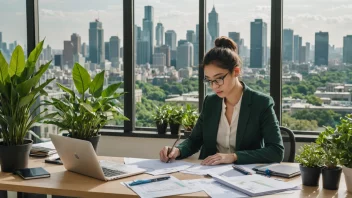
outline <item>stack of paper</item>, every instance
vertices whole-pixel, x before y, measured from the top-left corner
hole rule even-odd
[[[35,144],[33,144],[30,152],[30,156],[42,157],[46,157],[57,153],[55,148],[52,142],[50,141],[48,142],[41,143]]]
[[[122,184],[127,186],[142,198],[163,197],[167,196],[185,194],[197,192],[202,191],[202,189],[200,188],[196,188],[187,185],[173,176],[170,176],[170,179],[165,180],[161,181],[148,183],[139,185],[132,186],[128,186],[132,181],[122,183]]]
[[[181,171],[182,173],[200,175],[212,175],[210,174],[220,175],[226,172],[231,171],[231,172],[235,172],[231,165],[226,164],[226,165],[207,166],[201,165],[195,165],[185,170]]]
[[[146,169],[148,174],[155,175],[159,175],[171,173],[176,172],[187,169],[188,168],[194,165],[195,164],[183,161],[174,161],[170,163],[166,163],[162,162],[158,159],[152,159],[132,158],[124,158],[124,163],[130,165],[134,165],[140,168]]]

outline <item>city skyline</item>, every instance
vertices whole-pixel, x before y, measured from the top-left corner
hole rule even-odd
[[[122,21],[122,1],[117,3],[116,1],[108,0],[102,4],[99,2],[83,3],[80,1],[75,2],[64,0],[57,1],[47,0],[39,0],[40,39],[46,38],[46,43],[51,45],[55,49],[62,49],[62,41],[75,32],[81,35],[82,39],[82,43],[88,41],[88,25],[85,21],[92,21],[98,17],[105,25],[106,37],[117,36],[123,38]],[[340,0],[332,2],[325,0],[321,1],[313,0],[307,3],[302,0],[296,1],[284,1],[284,19],[283,28],[290,28],[295,30],[294,34],[300,35],[303,39],[303,43],[307,42],[314,43],[315,37],[315,33],[320,31],[329,32],[329,37],[330,45],[334,45],[338,47],[342,47],[344,36],[352,34],[352,30],[347,29],[352,25],[352,16],[348,12],[352,5],[346,0]],[[165,30],[172,29],[176,31],[179,39],[186,39],[186,34],[187,30],[195,30],[195,26],[198,22],[198,1],[194,0],[187,2],[187,6],[183,6],[187,1],[182,0],[176,2],[167,0],[162,1],[158,0],[153,1],[139,0],[135,0],[135,22],[137,26],[142,26],[143,13],[145,5],[149,5],[154,6],[155,24],[159,22],[163,23]],[[270,46],[270,1],[254,0],[250,2],[242,1],[238,3],[231,4],[224,0],[214,0],[216,10],[219,14],[220,34],[227,36],[227,32],[240,32],[245,41],[245,45],[249,47],[250,27],[250,22],[256,18],[261,18],[268,24],[268,43]],[[25,2],[17,0],[13,0],[8,2],[1,2],[0,10],[0,21],[3,25],[3,40],[9,42],[17,40],[19,44],[24,45],[26,38]],[[213,7],[213,1],[208,1],[207,6],[207,15]],[[11,23],[5,23],[1,21],[11,19]]]

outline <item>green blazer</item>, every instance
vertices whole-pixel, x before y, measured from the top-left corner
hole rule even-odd
[[[243,83],[242,83],[244,87],[241,104],[236,139],[236,145],[235,152],[238,158],[235,163],[240,164],[263,163],[267,163],[282,162],[284,154],[284,149],[278,121],[273,108],[274,103],[271,97],[251,89]],[[190,156],[197,152],[201,149],[199,159],[204,159],[209,156],[217,153],[217,137],[219,122],[221,117],[222,105],[222,99],[215,94],[206,96],[203,103],[203,108],[198,120],[190,135],[187,139],[177,146],[179,149],[181,154],[177,159],[182,159]]]

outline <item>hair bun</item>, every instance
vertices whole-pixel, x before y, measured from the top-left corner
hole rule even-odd
[[[223,36],[219,37],[215,40],[215,46],[217,47],[228,48],[232,50],[233,51],[237,52],[237,44],[231,39],[227,37]]]

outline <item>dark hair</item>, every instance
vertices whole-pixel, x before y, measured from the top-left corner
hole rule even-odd
[[[210,64],[214,64],[221,68],[229,70],[232,74],[234,68],[236,67],[240,67],[241,65],[241,60],[238,54],[238,48],[236,43],[231,39],[227,37],[223,36],[221,36],[215,40],[215,47],[208,51],[204,57],[203,62],[204,63],[200,65],[203,67]]]

